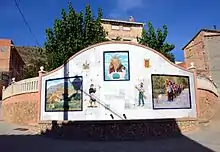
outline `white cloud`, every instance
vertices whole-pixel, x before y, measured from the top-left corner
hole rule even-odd
[[[116,0],[116,5],[115,9],[114,9],[109,13],[109,17],[118,19],[126,17],[127,18],[133,14],[129,15],[128,12],[129,11],[130,11],[134,9],[137,9],[143,7],[144,3],[144,0]]]

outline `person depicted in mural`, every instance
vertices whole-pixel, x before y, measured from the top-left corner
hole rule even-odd
[[[182,83],[178,84],[170,80],[166,79],[165,83],[166,91],[168,99],[168,101],[172,101],[176,98],[182,93],[183,89],[183,85],[181,84]]]
[[[167,91],[168,101],[172,101],[173,99],[173,92],[172,85],[171,81],[169,81],[167,87]]]
[[[90,101],[90,106],[88,107],[96,107],[96,98],[95,100],[94,96],[96,92],[96,87],[95,89],[94,84],[91,84],[89,89]]]
[[[144,94],[145,90],[144,91],[144,86],[143,82],[141,82],[139,88],[137,88],[139,92],[138,99],[138,106],[141,106],[141,103],[143,107],[145,103],[144,102],[144,96],[145,98]]]
[[[124,79],[126,74],[126,69],[125,67],[121,62],[118,56],[116,55],[114,56],[113,56],[110,62],[108,73],[111,79]]]

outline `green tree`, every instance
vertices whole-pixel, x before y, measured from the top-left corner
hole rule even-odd
[[[153,89],[164,89],[165,85],[165,81],[164,77],[159,76],[155,76],[152,78],[153,82]]]
[[[71,1],[68,6],[68,12],[62,9],[61,14],[61,19],[56,19],[54,23],[53,28],[48,28],[46,31],[46,39],[45,46],[47,57],[47,64],[46,69],[51,70],[56,68],[63,64],[68,58],[76,53],[81,50],[91,45],[102,42],[107,40],[106,38],[107,34],[104,30],[101,24],[102,13],[102,9],[98,9],[97,17],[94,17],[91,10],[90,5],[86,5],[85,11],[76,12],[72,6]]]
[[[180,77],[177,79],[177,83],[180,84],[184,85],[184,87],[188,87],[188,79],[184,77]]]
[[[149,47],[156,50],[161,53],[171,61],[174,62],[175,60],[174,54],[171,51],[176,47],[172,44],[170,44],[166,42],[166,40],[168,33],[168,29],[166,25],[163,25],[162,29],[160,28],[158,28],[155,32],[155,30],[151,22],[149,22],[148,24],[148,28],[146,31],[145,28],[142,32],[142,36],[140,38],[136,38],[138,39],[138,43]]]

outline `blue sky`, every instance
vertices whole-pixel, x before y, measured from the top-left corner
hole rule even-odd
[[[177,60],[183,60],[183,51],[180,49],[202,28],[212,28],[215,24],[219,30],[220,28],[220,21],[219,17],[220,11],[219,7],[220,5],[220,0],[179,0],[181,1],[173,0],[102,0],[72,0],[72,3],[76,11],[82,10],[86,4],[90,4],[93,10],[96,11],[98,7],[102,7],[104,18],[124,19],[127,20],[132,15],[136,21],[145,22],[151,21],[155,27],[155,28],[160,27],[164,24],[167,24],[169,31],[167,41],[176,45],[174,52]],[[67,8],[68,0],[17,0],[32,30],[40,44],[43,46],[45,39],[45,28],[52,27],[54,20],[60,16],[60,10],[63,8]],[[8,38],[14,41],[15,45],[30,46],[36,45],[36,43],[32,37],[23,21],[21,16],[18,11],[13,0],[0,0],[0,38]]]

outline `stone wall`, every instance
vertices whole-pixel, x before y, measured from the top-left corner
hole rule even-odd
[[[185,49],[184,47],[184,58],[186,65],[186,67],[189,67],[191,62],[194,62],[196,67],[197,67],[197,73],[201,75],[209,76],[208,68],[209,70],[209,68],[207,64],[208,57],[206,53],[205,55],[204,42],[204,38],[205,32],[200,32],[188,45]]]
[[[107,121],[89,122],[90,121],[84,122],[44,122],[39,124],[33,131],[39,134],[44,135],[47,137],[66,139],[77,140],[135,140],[144,140],[148,138],[157,137],[165,137],[177,135],[181,135],[184,132],[195,130],[197,125],[197,121],[192,119],[156,119],[154,120],[144,120],[122,121],[117,121],[111,122]]]
[[[205,31],[201,31],[195,35],[189,43],[183,48],[184,50],[184,60],[186,64],[186,67],[189,67],[191,62],[194,62],[196,67],[197,67],[197,72],[199,75],[203,75],[207,77],[209,77],[211,73],[210,72],[213,68],[211,64],[210,66],[210,61],[212,61],[213,62],[213,57],[210,56],[210,53],[212,53],[215,59],[216,57],[216,53],[211,52],[210,49],[215,49],[214,52],[218,47],[215,45],[220,42],[216,41],[212,41],[212,46],[209,46],[211,41],[207,39],[219,35],[219,32],[212,32],[204,30]],[[216,60],[218,61],[217,58]]]
[[[112,24],[108,22],[102,22],[102,25],[105,31],[108,32],[108,36],[107,36],[110,40],[115,39],[118,37],[120,37],[122,41],[124,40],[125,42],[125,39],[130,40],[134,42],[137,42],[137,37],[140,37],[142,33],[143,27],[143,25],[127,24],[129,25],[124,24],[127,26],[123,26],[122,23],[119,23],[119,25],[115,25],[119,28],[117,29],[112,29]],[[131,30],[123,30],[123,27],[129,28]]]
[[[217,103],[218,97],[213,93],[207,90],[198,89],[198,96],[199,106],[198,104],[199,108],[199,118],[202,119],[208,120],[211,119],[214,114],[215,114],[216,110],[215,106]]]
[[[37,123],[38,117],[38,92],[34,93],[25,93],[9,97],[5,99],[4,100],[2,103],[2,111],[3,119],[6,121],[19,124],[26,124],[28,125]]]
[[[219,35],[213,36],[214,35],[210,36],[206,36],[205,39],[205,47],[208,52],[209,58],[210,59],[208,63],[210,66],[210,74],[212,77],[212,78],[218,87],[219,89],[220,85],[220,78],[219,80],[220,74],[219,62],[220,60],[220,52],[218,51],[220,47],[220,33]]]

